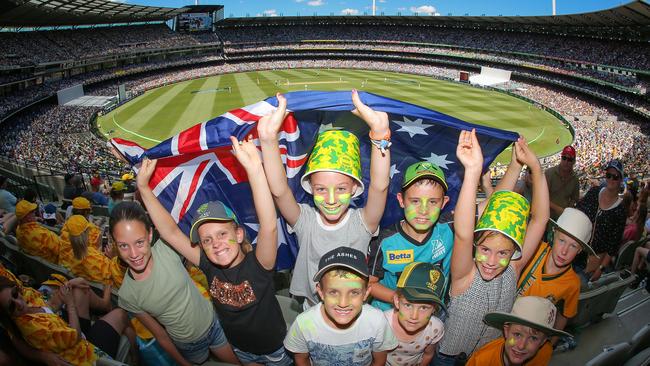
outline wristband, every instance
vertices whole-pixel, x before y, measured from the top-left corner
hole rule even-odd
[[[393,143],[389,141],[391,140],[384,140],[386,139],[381,140],[377,140],[371,139],[371,143],[375,146],[383,153],[388,149],[389,149],[392,144]]]
[[[373,140],[385,140],[390,141],[391,137],[391,132],[389,128],[387,132],[384,136],[375,136],[372,131],[373,130],[370,130],[369,135],[370,139]]]

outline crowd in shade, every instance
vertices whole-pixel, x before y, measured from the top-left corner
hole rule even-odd
[[[19,65],[24,66],[56,61],[75,60],[100,56],[116,55],[141,50],[179,47],[204,43],[213,43],[219,40],[212,34],[196,36],[186,33],[173,32],[170,28],[163,24],[153,25],[84,29],[28,32],[0,32],[0,41],[4,52],[0,56],[0,65]]]
[[[598,176],[603,165],[613,157],[619,158],[633,171],[641,173],[650,172],[650,133],[641,121],[631,117],[620,117],[616,110],[594,100],[557,88],[517,82],[505,87],[510,91],[528,98],[548,107],[565,116],[574,126],[577,155],[576,169],[580,174],[584,184],[588,177]],[[2,154],[15,158],[49,164],[59,169],[79,167],[112,171],[119,171],[123,167],[108,152],[104,146],[89,130],[89,119],[96,110],[65,107],[43,106],[11,120],[11,125],[2,127],[8,142],[1,148]],[[220,74],[266,69],[329,68],[357,68],[425,75],[443,79],[455,79],[460,70],[428,65],[356,60],[281,60],[277,61],[254,61],[159,72],[153,72],[146,76],[137,75],[89,89],[90,93],[96,95],[116,95],[118,84],[125,83],[128,90],[137,96],[147,90],[176,82]],[[559,155],[542,159],[544,166],[552,166],[558,163]],[[492,172],[495,177],[501,177],[507,167],[496,165]],[[77,154],[66,154],[74,149]]]

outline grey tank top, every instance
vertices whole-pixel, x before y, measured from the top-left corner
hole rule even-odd
[[[501,336],[503,330],[490,327],[483,322],[483,318],[486,313],[497,311],[510,313],[516,294],[517,275],[512,266],[508,266],[502,274],[490,281],[484,281],[475,267],[474,278],[469,288],[463,293],[450,299],[447,318],[445,322],[445,334],[441,342],[440,352],[449,355],[457,355],[463,352],[468,356],[485,344]]]

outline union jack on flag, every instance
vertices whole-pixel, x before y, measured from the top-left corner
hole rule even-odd
[[[168,210],[184,232],[188,234],[193,214],[201,204],[211,200],[220,200],[232,208],[254,244],[258,226],[250,189],[245,171],[231,152],[230,135],[242,140],[251,136],[258,147],[257,123],[261,117],[274,111],[278,104],[274,96],[263,101],[231,111],[185,130],[147,150],[132,142],[120,139],[111,139],[112,143],[133,166],[137,165],[145,155],[152,159],[159,159],[149,185],[164,207]],[[476,128],[484,156],[484,168],[488,167],[495,157],[519,136],[515,133],[472,124],[447,115],[404,102],[369,93],[359,92],[362,101],[374,110],[388,112],[392,132],[391,163],[391,183],[388,200],[381,225],[390,225],[404,216],[395,196],[400,190],[403,170],[416,161],[430,161],[444,169],[449,187],[450,204],[445,207],[446,211],[453,209],[462,181],[462,167],[455,154],[459,131]],[[285,120],[279,135],[281,155],[286,169],[289,185],[299,203],[311,202],[311,197],[300,187],[300,178],[319,131],[330,129],[344,129],[356,134],[360,141],[362,168],[364,184],[368,187],[371,145],[368,137],[368,126],[349,112],[354,109],[349,91],[335,92],[305,91],[286,93],[289,114]],[[298,246],[293,235],[289,233],[281,216],[278,221],[279,244],[277,262],[277,269],[291,269],[297,255]],[[367,195],[365,191],[352,205],[362,207]]]

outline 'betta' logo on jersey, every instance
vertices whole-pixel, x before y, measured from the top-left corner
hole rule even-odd
[[[407,264],[413,262],[414,255],[414,251],[411,249],[407,250],[399,250],[387,251],[386,256],[387,254],[387,264]]]

